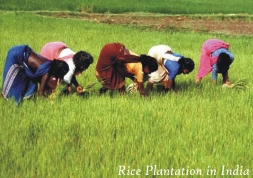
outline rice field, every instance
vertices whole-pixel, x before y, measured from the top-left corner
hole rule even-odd
[[[149,177],[251,177],[253,168],[252,130],[253,122],[252,99],[253,95],[251,77],[253,73],[250,69],[253,43],[252,36],[238,36],[219,34],[169,31],[159,31],[131,26],[110,25],[106,24],[87,22],[75,19],[67,19],[38,16],[28,12],[8,11],[0,11],[0,32],[1,36],[0,45],[0,72],[3,72],[3,67],[8,49],[14,45],[21,44],[29,44],[37,53],[45,43],[51,41],[63,41],[76,51],[85,50],[92,54],[95,61],[77,80],[84,86],[88,87],[89,92],[83,95],[71,94],[67,96],[57,95],[51,98],[26,100],[18,106],[12,101],[0,100],[2,114],[0,128],[0,177],[6,178],[13,177],[27,178],[34,177],[60,177],[64,178],[71,177],[75,178],[88,177],[126,177],[130,176]],[[140,98],[139,94],[129,93],[122,97],[116,91],[107,93],[103,96],[97,96],[100,85],[95,76],[95,66],[100,50],[105,43],[118,41],[123,43],[131,50],[139,54],[146,54],[151,46],[158,44],[169,44],[175,52],[191,57],[195,61],[196,69],[188,75],[180,75],[176,78],[177,84],[177,93],[160,93],[159,84],[147,98]],[[210,74],[204,79],[200,85],[195,85],[194,80],[199,63],[200,49],[203,42],[209,38],[219,38],[230,43],[235,59],[229,71],[230,79],[234,84],[234,88],[228,88],[222,87],[221,75],[217,86],[212,86]],[[132,81],[127,80],[127,85]],[[3,79],[0,77],[1,84]]]

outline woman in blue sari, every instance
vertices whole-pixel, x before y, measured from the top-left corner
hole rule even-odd
[[[69,68],[66,62],[58,60],[51,61],[41,56],[35,52],[27,45],[18,45],[20,46],[15,46],[11,48],[8,52],[5,64],[3,75],[2,94],[6,100],[7,99],[14,98],[17,103],[21,102],[23,98],[29,98],[36,93],[38,89],[38,95],[43,96],[45,89],[47,83],[49,79],[53,77],[56,81],[62,79],[64,75],[68,72]],[[39,83],[39,90],[38,88]]]

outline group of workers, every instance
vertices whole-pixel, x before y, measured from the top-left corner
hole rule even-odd
[[[83,88],[77,81],[76,76],[80,75],[84,71],[94,62],[92,55],[85,51],[81,51],[75,52],[63,42],[49,42],[43,46],[39,54],[35,52],[27,45],[22,45],[14,46],[9,50],[7,55],[3,73],[2,96],[7,100],[11,98],[15,99],[16,103],[20,103],[25,98],[29,98],[34,95],[43,96],[47,93],[51,93],[55,91],[60,82],[65,82],[67,85],[67,92],[72,92],[72,85],[74,85],[77,92],[82,92]],[[95,75],[102,86],[99,90],[99,94],[103,94],[108,90],[118,90],[120,94],[124,94],[126,90],[126,78],[132,79],[134,85],[141,96],[146,96],[146,92],[152,90],[154,84],[159,83],[163,84],[163,88],[165,92],[174,91],[176,85],[175,80],[176,76],[182,74],[188,74],[194,70],[195,64],[193,60],[180,54],[176,53],[167,45],[157,45],[150,48],[147,54],[138,54],[128,49],[121,43],[109,43],[104,45],[100,52],[96,65]],[[212,83],[215,84],[219,73],[222,75],[224,84],[231,85],[228,74],[229,67],[235,58],[229,49],[229,44],[219,39],[208,39],[203,43],[201,51],[200,63],[196,77],[196,83],[199,83],[203,77],[212,72]],[[148,76],[146,88],[144,86],[145,76]]]

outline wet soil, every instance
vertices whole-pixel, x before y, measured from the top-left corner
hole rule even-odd
[[[233,14],[227,15],[175,15],[139,14],[104,14],[88,13],[54,12],[36,12],[40,15],[52,16],[58,18],[74,18],[79,19],[85,21],[90,21],[98,23],[104,23],[112,25],[117,24],[123,25],[153,28],[157,30],[187,31],[199,32],[224,34],[231,35],[240,35],[253,36],[253,17],[248,15],[237,15]]]

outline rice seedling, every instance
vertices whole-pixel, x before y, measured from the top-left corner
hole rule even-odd
[[[135,83],[128,84],[130,85],[126,88],[126,92],[133,94],[133,93],[137,93],[138,91],[138,87],[137,83],[133,82]]]
[[[232,86],[232,89],[237,89],[242,90],[240,89],[244,90],[249,88],[248,83],[249,85],[248,79],[244,78],[245,79],[240,79],[235,82]]]
[[[97,90],[96,85],[99,84],[95,82],[91,82],[89,83],[84,86],[83,85],[83,90],[80,92],[76,92],[76,95],[79,96],[83,96],[84,97],[89,95],[95,92],[96,88]]]
[[[83,92],[88,92],[89,93],[94,91],[95,90],[95,86],[98,84],[95,82],[91,82],[87,84],[83,87],[82,93]]]
[[[249,83],[247,79],[245,78],[241,79],[240,79],[235,82],[232,84],[231,85],[225,84],[221,85],[225,88],[226,88],[238,90],[245,90],[249,88],[248,83]]]
[[[51,92],[48,96],[48,99],[50,100],[54,100],[58,97],[57,96],[67,95],[70,94],[67,88],[66,84],[62,83],[60,84],[59,84],[55,90],[56,91]],[[83,85],[83,90],[80,92],[76,92],[75,91],[76,95],[80,96],[84,96],[85,95],[90,94],[96,90],[96,87],[94,87],[98,84],[95,82],[91,82],[89,83],[84,86]]]
[[[47,97],[48,97],[49,100],[53,100],[57,98],[57,96],[65,94],[67,89],[66,85],[62,83],[58,84],[58,85],[55,90],[49,93]]]
[[[85,84],[83,94],[89,93],[89,98],[84,99],[74,92],[67,97],[58,97],[67,86],[60,83],[52,97],[52,103],[45,100],[27,101],[18,107],[14,106],[12,101],[0,100],[1,107],[0,142],[0,177],[118,177],[119,164],[143,170],[141,177],[147,177],[144,172],[147,164],[154,164],[163,169],[170,167],[181,168],[186,166],[203,170],[203,176],[197,177],[205,177],[204,170],[209,167],[217,170],[217,177],[230,177],[218,175],[219,168],[223,165],[233,168],[239,165],[246,169],[252,170],[252,159],[248,159],[253,155],[252,143],[253,133],[251,128],[253,123],[252,96],[252,90],[240,90],[240,94],[224,90],[220,87],[213,87],[209,81],[211,77],[209,75],[198,87],[194,83],[195,69],[190,75],[177,77],[178,90],[176,94],[169,93],[165,95],[153,92],[150,99],[128,94],[121,96],[117,93],[112,98],[107,95],[99,96],[94,91],[99,85],[94,74],[95,65],[92,65],[78,81]],[[253,41],[251,37],[235,37],[210,34],[195,33],[146,30],[141,30],[130,27],[115,26],[85,22],[71,19],[58,19],[37,17],[25,12],[20,13],[3,12],[0,16],[1,27],[0,58],[4,59],[10,46],[20,43],[29,43],[38,51],[44,43],[53,40],[63,40],[75,49],[85,48],[89,50],[96,60],[102,45],[106,43],[119,40],[138,53],[146,53],[151,45],[165,43],[171,45],[175,50],[193,57],[198,66],[200,45],[208,38],[221,38],[231,42],[231,51],[240,55],[241,60],[237,60],[230,70],[230,77],[235,80],[234,87],[243,88],[249,88],[248,80],[240,78],[253,76],[249,64],[252,51]],[[0,60],[1,66],[3,66],[4,60]],[[80,39],[80,31],[83,35]]]

